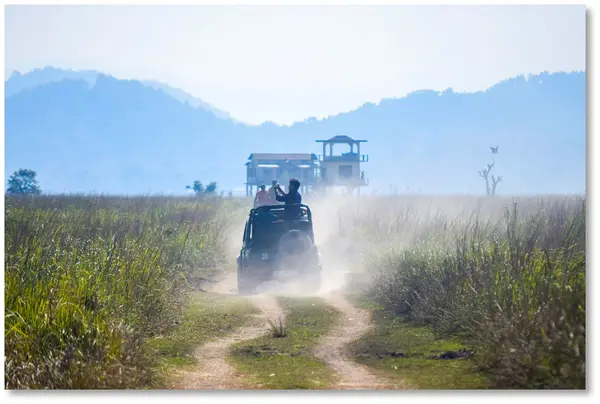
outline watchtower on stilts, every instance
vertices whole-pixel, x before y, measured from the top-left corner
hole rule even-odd
[[[360,188],[364,186],[368,186],[368,182],[361,167],[361,163],[368,163],[368,155],[361,155],[360,149],[362,143],[366,143],[366,140],[356,140],[344,135],[339,135],[326,140],[316,140],[316,143],[323,143],[323,154],[319,156],[318,182],[319,188],[326,190],[331,187],[344,186],[349,194],[354,194],[355,189],[358,195],[360,195]],[[349,146],[349,150],[340,154],[334,154],[334,145],[344,145]]]

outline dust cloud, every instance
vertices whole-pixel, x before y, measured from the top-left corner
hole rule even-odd
[[[304,202],[310,207],[313,217],[313,227],[315,238],[315,243],[321,255],[322,272],[320,288],[316,293],[307,287],[303,280],[282,282],[274,281],[265,282],[257,286],[255,293],[258,294],[302,297],[327,295],[344,289],[353,273],[362,271],[362,254],[372,247],[352,230],[352,221],[358,212],[358,198],[339,195],[331,195],[327,197],[313,197]],[[227,265],[218,283],[206,287],[208,291],[226,294],[237,294],[237,281],[236,260],[241,248],[244,227],[247,215],[239,215],[228,227],[224,241],[227,258]]]
[[[358,200],[354,198],[350,198],[337,195],[332,195],[326,198],[312,198],[306,201],[312,212],[313,218],[313,229],[315,237],[315,243],[321,255],[322,272],[321,277],[321,284],[318,292],[311,291],[302,280],[283,282],[271,281],[263,283],[257,287],[256,293],[263,294],[273,294],[291,296],[321,296],[343,289],[351,273],[361,264],[361,252],[366,247],[348,228],[347,219],[356,214]],[[240,228],[231,239],[239,252],[243,229],[243,223]],[[228,290],[234,290],[236,275],[228,279]]]

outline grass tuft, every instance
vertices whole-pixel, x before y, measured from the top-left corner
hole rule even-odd
[[[283,319],[280,317],[275,321],[269,318],[268,323],[270,327],[271,335],[274,338],[283,338],[287,336],[287,331],[285,327]]]
[[[315,298],[278,298],[282,308],[287,312],[285,330],[286,337],[282,338],[269,334],[253,340],[241,342],[233,346],[231,360],[236,369],[245,375],[256,388],[269,389],[327,389],[334,380],[331,369],[323,362],[312,354],[313,349],[322,337],[339,318],[340,312],[324,303],[323,299]],[[277,325],[277,334],[280,335],[282,320]]]

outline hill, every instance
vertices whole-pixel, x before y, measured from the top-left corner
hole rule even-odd
[[[220,110],[207,103],[200,99],[193,96],[182,90],[157,81],[151,81],[149,80],[141,82],[144,84],[155,89],[163,91],[168,95],[184,103],[187,103],[194,108],[199,108],[207,110],[213,113],[217,118],[236,121],[226,112]]]
[[[485,91],[470,93],[419,91],[402,98],[382,100],[379,104],[368,103],[357,109],[321,120],[310,118],[287,127],[268,123],[254,127],[218,117],[207,109],[182,102],[172,94],[141,82],[98,75],[93,83],[82,77],[42,81],[18,91],[12,76],[6,84],[6,175],[19,168],[31,168],[37,171],[44,191],[97,192],[109,193],[184,192],[184,187],[195,179],[216,180],[223,189],[241,188],[245,179],[244,163],[251,152],[320,152],[320,146],[313,141],[343,134],[369,140],[362,151],[370,155],[365,171],[371,182],[371,189],[386,192],[393,186],[400,192],[408,190],[430,193],[482,193],[484,183],[477,173],[491,158],[489,147],[499,145],[495,171],[505,179],[498,187],[499,193],[573,193],[585,191],[586,171],[585,72],[534,75],[507,79]]]
[[[40,69],[36,69],[25,74],[18,72],[13,72],[9,78],[5,83],[5,97],[9,97],[27,89],[32,89],[41,85],[62,81],[67,79],[76,80],[85,80],[91,87],[95,82],[97,77],[103,73],[92,70],[82,70],[78,71],[66,69],[60,69],[52,67],[47,67]],[[143,84],[152,88],[163,91],[167,94],[183,103],[187,103],[194,108],[201,108],[210,111],[217,117],[221,119],[232,119],[228,113],[218,109],[198,98],[193,96],[182,90],[157,81],[149,80],[144,80]]]

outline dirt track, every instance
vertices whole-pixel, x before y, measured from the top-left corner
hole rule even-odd
[[[370,311],[354,308],[338,291],[344,282],[345,269],[350,267],[353,260],[349,258],[352,242],[338,235],[334,236],[336,225],[330,223],[335,216],[328,208],[331,204],[324,204],[319,222],[322,226],[316,230],[320,235],[320,240],[327,241],[321,249],[325,266],[329,269],[323,291],[320,295],[326,302],[343,313],[339,322],[323,339],[314,351],[314,355],[325,361],[341,381],[332,389],[398,389],[404,386],[395,386],[370,373],[368,369],[352,361],[345,349],[347,344],[359,338],[369,331],[371,327]],[[273,288],[268,286],[260,291],[273,292],[253,297],[255,303],[261,310],[261,314],[257,316],[257,325],[239,329],[229,336],[199,347],[196,353],[200,367],[194,371],[184,373],[174,388],[193,389],[251,389],[255,387],[244,383],[242,376],[236,373],[226,360],[231,345],[240,341],[256,338],[268,332],[269,328],[267,320],[285,316],[274,297],[275,294],[296,295],[298,291],[294,287],[285,288],[278,285]],[[237,294],[237,274],[232,274],[210,288],[211,292],[226,294]],[[238,240],[242,238],[239,229],[243,228],[243,221],[233,226],[227,245],[230,255],[238,254]],[[340,268],[344,271],[334,271]]]
[[[254,325],[241,328],[230,335],[200,346],[195,353],[200,366],[195,370],[182,372],[171,387],[175,389],[213,390],[236,389],[251,389],[255,387],[243,381],[243,375],[236,373],[226,359],[232,345],[240,341],[254,339],[269,332],[268,319],[284,318],[285,314],[274,296],[266,294],[251,297],[253,301],[261,311]],[[343,313],[339,322],[323,339],[314,351],[314,355],[325,361],[338,376],[341,381],[332,389],[389,389],[398,388],[372,374],[364,367],[351,360],[345,350],[346,344],[359,338],[371,329],[370,314],[367,310],[358,309],[353,306],[337,292],[331,292],[321,296],[329,304]],[[214,286],[210,291],[226,294],[235,293],[235,276],[230,276]]]
[[[285,315],[274,297],[266,295],[254,296],[253,301],[261,311],[257,318],[256,325],[241,328],[231,335],[203,345],[196,350],[195,355],[198,359],[199,367],[193,371],[183,372],[177,383],[171,388],[178,389],[209,390],[240,389],[249,389],[253,388],[242,381],[242,375],[236,373],[226,359],[231,346],[239,341],[254,339],[268,332],[268,319],[274,319]]]
[[[315,350],[315,355],[323,360],[337,373],[341,380],[333,389],[394,389],[398,387],[374,375],[367,369],[351,360],[345,349],[347,344],[361,337],[371,329],[370,314],[367,310],[358,309],[353,306],[341,295],[337,293],[332,293],[323,296],[327,303],[339,310],[343,313],[339,322],[323,339]]]

